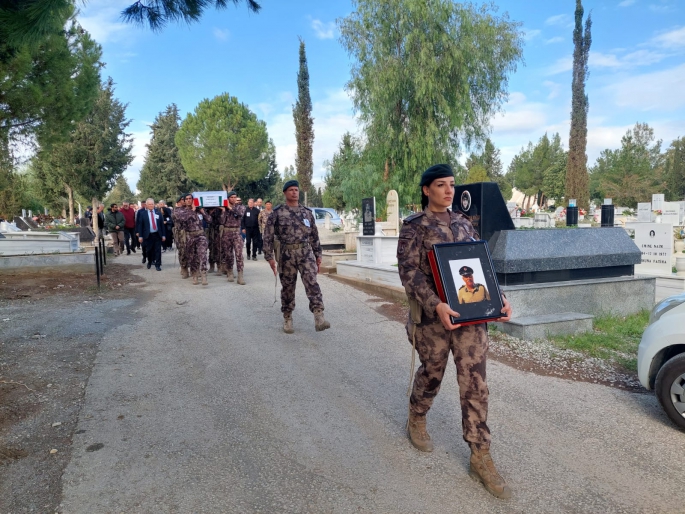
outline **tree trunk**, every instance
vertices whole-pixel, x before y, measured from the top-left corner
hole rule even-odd
[[[74,205],[73,190],[70,186],[66,185],[65,187],[68,195],[68,202],[69,218],[69,222],[70,224],[74,224]]]
[[[389,175],[389,161],[386,157],[385,163],[383,180],[386,182],[388,181]]]
[[[308,206],[308,192],[306,191],[304,191],[304,205],[305,207]]]

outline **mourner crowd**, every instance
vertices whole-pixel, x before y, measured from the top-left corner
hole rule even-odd
[[[161,271],[161,254],[176,245],[182,279],[192,278],[193,285],[207,285],[207,273],[213,273],[244,286],[244,259],[256,261],[261,253],[281,282],[281,309],[283,316],[283,332],[294,333],[292,314],[295,308],[295,287],[298,272],[304,285],[317,332],[331,327],[324,317],[324,304],[317,278],[321,263],[322,251],[314,216],[311,210],[299,204],[299,183],[292,179],[283,185],[285,202],[273,208],[272,202],[249,199],[245,206],[235,192],[229,192],[225,206],[207,209],[196,206],[192,194],[180,195],[173,210],[163,202],[156,203],[150,198],[141,209],[124,202],[120,210],[115,203],[104,214],[102,205],[93,217],[101,229],[106,228],[112,236],[116,253],[142,251],[142,262]],[[406,329],[413,356],[416,351],[421,364],[414,375],[413,358],[407,427],[408,440],[420,451],[431,452],[434,445],[427,429],[427,414],[440,388],[451,352],[456,363],[462,415],[462,434],[471,451],[469,474],[497,498],[511,498],[511,489],[497,470],[489,451],[491,439],[487,421],[489,392],[486,380],[488,337],[486,324],[454,324],[459,315],[439,295],[429,262],[428,253],[434,244],[474,241],[480,237],[467,217],[451,210],[455,186],[453,170],[447,165],[436,165],[425,171],[421,179],[422,210],[404,219],[398,240],[397,258],[399,275],[408,297],[410,308]],[[472,267],[464,266],[458,271],[464,282],[459,298],[459,304],[490,300],[490,294],[483,285],[474,283]],[[502,295],[502,321],[509,321],[512,312],[508,300]]]

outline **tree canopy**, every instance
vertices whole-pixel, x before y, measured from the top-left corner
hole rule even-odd
[[[267,174],[269,163],[269,140],[265,122],[261,120],[244,104],[239,102],[237,98],[225,93],[210,100],[206,99],[200,102],[193,113],[188,113],[176,135],[175,139],[183,165],[191,179],[202,184],[206,187],[229,190],[233,189],[239,184],[259,180]]]
[[[137,185],[141,198],[148,198],[163,199],[167,201],[176,200],[178,196],[192,189],[192,183],[183,167],[175,139],[180,123],[180,116],[176,104],[170,104],[164,111],[159,113],[150,127],[152,131],[152,136],[147,148],[145,159]]]
[[[122,17],[125,21],[149,26],[153,30],[161,30],[168,22],[179,21],[189,23],[198,21],[207,8],[212,7],[219,9],[224,9],[231,3],[238,5],[242,0],[139,0],[127,7],[122,13]],[[256,13],[260,12],[261,6],[256,0],[244,0],[247,5],[249,11]]]
[[[354,0],[354,12],[338,22],[343,46],[352,58],[351,78],[347,86],[366,133],[370,155],[374,155],[373,173],[380,173],[384,182],[397,175],[400,197],[419,198],[418,178],[424,169],[438,162],[455,162],[462,146],[485,140],[492,115],[499,111],[507,97],[508,78],[521,58],[523,37],[518,23],[511,21],[506,14],[499,16],[492,5],[478,7],[446,0]]]

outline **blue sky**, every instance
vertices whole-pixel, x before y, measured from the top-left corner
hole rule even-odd
[[[344,131],[360,132],[345,85],[349,78],[349,58],[339,43],[334,21],[352,11],[350,0],[302,1],[261,0],[262,11],[258,14],[249,13],[244,5],[220,11],[211,10],[195,25],[172,24],[159,33],[120,22],[119,12],[133,0],[89,0],[81,9],[80,22],[103,46],[105,73],[115,79],[117,96],[128,105],[127,114],[133,121],[130,128],[135,138],[135,161],[124,174],[134,191],[149,139],[149,124],[169,103],[176,103],[184,117],[199,101],[227,92],[246,104],[264,121],[276,145],[279,169],[294,163],[295,144],[292,108],[297,93],[298,35],[306,41],[315,131],[314,158],[314,181],[323,180],[325,160],[331,158]],[[588,145],[589,164],[593,164],[602,149],[619,147],[621,136],[637,122],[648,122],[666,146],[676,137],[685,136],[685,4],[683,0],[584,0],[585,9],[593,14],[593,39],[587,90],[590,102]],[[501,152],[505,168],[520,148],[548,133],[558,132],[567,143],[569,128],[574,0],[498,0],[495,5],[521,23],[525,32],[524,62],[509,79],[509,100],[503,113],[492,120],[492,139]]]

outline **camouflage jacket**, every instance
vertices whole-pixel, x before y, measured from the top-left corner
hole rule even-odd
[[[266,210],[262,210],[259,215],[258,220],[261,235],[262,234],[264,234],[266,226],[267,221],[269,216],[273,211],[273,208],[271,212],[269,212]]]
[[[203,230],[203,224],[200,218],[200,213],[191,208],[184,207],[184,208],[175,209],[174,214],[175,215],[174,222],[180,231],[193,232],[200,230]],[[206,213],[203,217],[206,222],[211,224],[211,216]]]
[[[242,205],[234,205],[233,208],[225,208],[223,212],[221,213],[220,224],[226,227],[239,228],[241,227],[241,221],[243,216],[245,212],[245,207]]]
[[[468,241],[472,238],[479,240],[479,236],[469,220],[461,214],[453,212],[450,213],[451,222],[449,226],[442,221],[426,208],[425,210],[410,216],[404,220],[399,236],[397,255],[400,278],[408,297],[417,300],[426,315],[431,318],[435,317],[435,308],[441,301],[437,293],[435,284],[427,254],[432,248],[432,244]]]
[[[321,258],[322,252],[318,232],[312,211],[301,205],[292,207],[283,204],[274,208],[267,221],[263,235],[263,249],[266,261],[274,258],[274,239],[278,239],[281,244],[309,243],[316,258]]]

